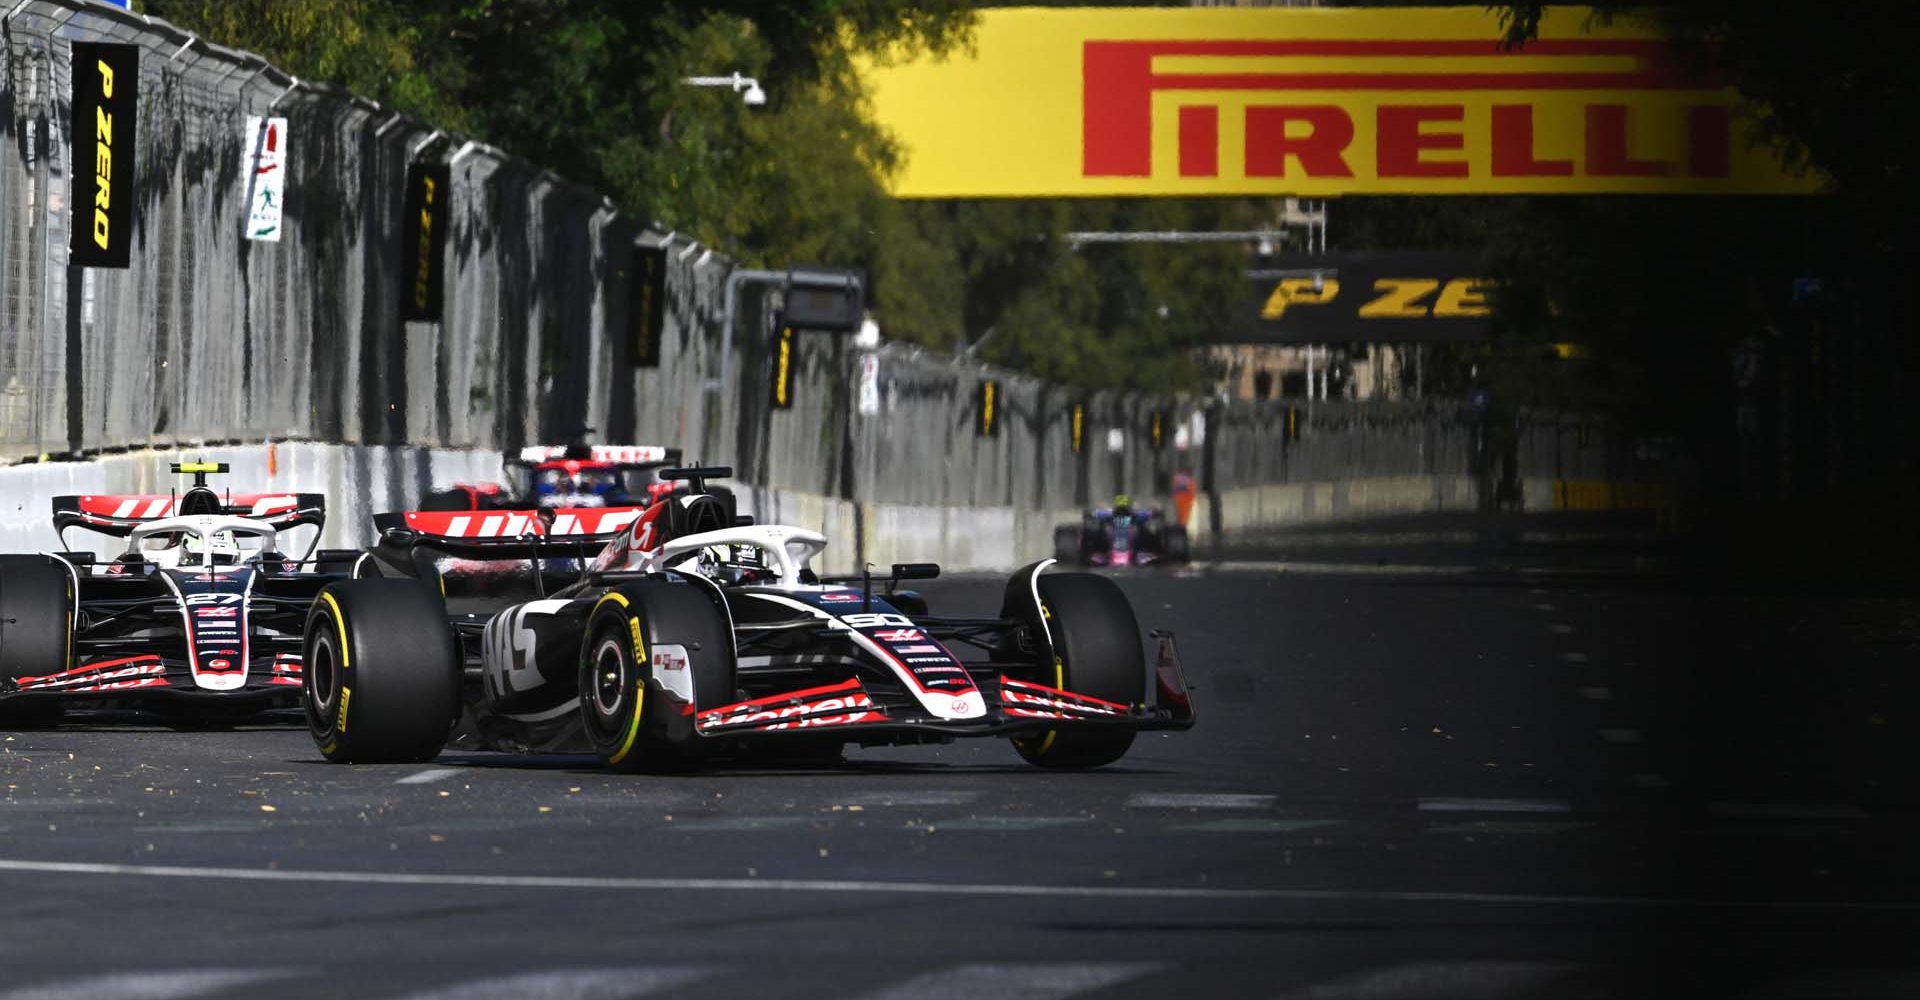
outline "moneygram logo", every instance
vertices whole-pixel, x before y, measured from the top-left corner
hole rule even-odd
[[[1156,98],[1178,105],[1170,119],[1177,133],[1177,174],[1184,178],[1433,178],[1663,177],[1726,178],[1733,152],[1729,104],[1718,94],[1725,81],[1682,71],[1658,39],[1545,39],[1511,51],[1490,40],[1291,39],[1287,40],[1090,40],[1083,43],[1083,177],[1154,177]],[[1568,121],[1583,141],[1568,148],[1538,149],[1535,125],[1550,122],[1557,128]],[[1701,100],[1673,99],[1651,102],[1635,95],[1661,91],[1699,91]],[[1674,135],[1656,155],[1635,147],[1637,137]],[[1241,162],[1223,164],[1223,149],[1239,153]]]

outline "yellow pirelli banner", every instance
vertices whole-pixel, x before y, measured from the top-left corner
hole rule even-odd
[[[981,10],[975,52],[868,68],[872,108],[907,153],[893,193],[910,198],[950,197],[1606,193],[1814,193],[1819,180],[1787,173],[1768,149],[1749,147],[1736,93],[1708,70],[1684,66],[1656,33],[1631,23],[1596,24],[1586,8],[1550,8],[1536,42],[1503,49],[1498,17],[1482,8],[1205,8],[1004,8]]]

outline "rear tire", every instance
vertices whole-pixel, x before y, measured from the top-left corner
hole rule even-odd
[[[304,649],[303,700],[311,734],[323,757],[335,763],[390,763],[430,761],[444,748],[460,707],[462,662],[439,594],[418,582],[394,579],[337,582],[323,589],[308,616]]]
[[[12,698],[4,693],[20,678],[50,675],[70,668],[74,604],[73,579],[67,568],[47,557],[34,555],[0,555],[0,729],[35,729],[57,727],[65,712],[60,702],[49,697]]]
[[[590,614],[582,651],[579,682],[581,718],[587,737],[603,763],[616,771],[631,773],[683,770],[698,762],[696,713],[737,701],[734,641],[727,617],[703,584],[662,579],[621,585],[603,596]],[[684,655],[684,666],[655,665],[664,656],[677,664]]]
[[[1137,621],[1128,600],[1111,578],[1089,572],[1041,575],[1037,586],[1056,654],[1051,669],[1042,669],[1038,681],[1063,689],[1128,705],[1138,705],[1145,701],[1146,665]],[[1027,761],[1043,768],[1072,770],[1098,767],[1118,760],[1130,747],[1136,734],[1131,730],[1095,730],[1064,728],[1011,740],[1015,749]]]

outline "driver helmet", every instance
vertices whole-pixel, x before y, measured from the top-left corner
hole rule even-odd
[[[1114,498],[1112,506],[1112,510],[1115,515],[1127,515],[1131,513],[1131,500],[1129,495],[1125,494],[1117,494]]]
[[[240,547],[230,531],[218,531],[209,536],[191,532],[184,533],[180,566],[224,566],[239,565],[241,558]]]

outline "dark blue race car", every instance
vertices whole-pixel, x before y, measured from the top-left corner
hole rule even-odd
[[[1145,565],[1164,562],[1183,563],[1191,558],[1186,528],[1171,521],[1163,509],[1134,507],[1127,495],[1119,495],[1110,508],[1092,510],[1077,524],[1060,525],[1054,531],[1054,556],[1062,562],[1093,566]]]

